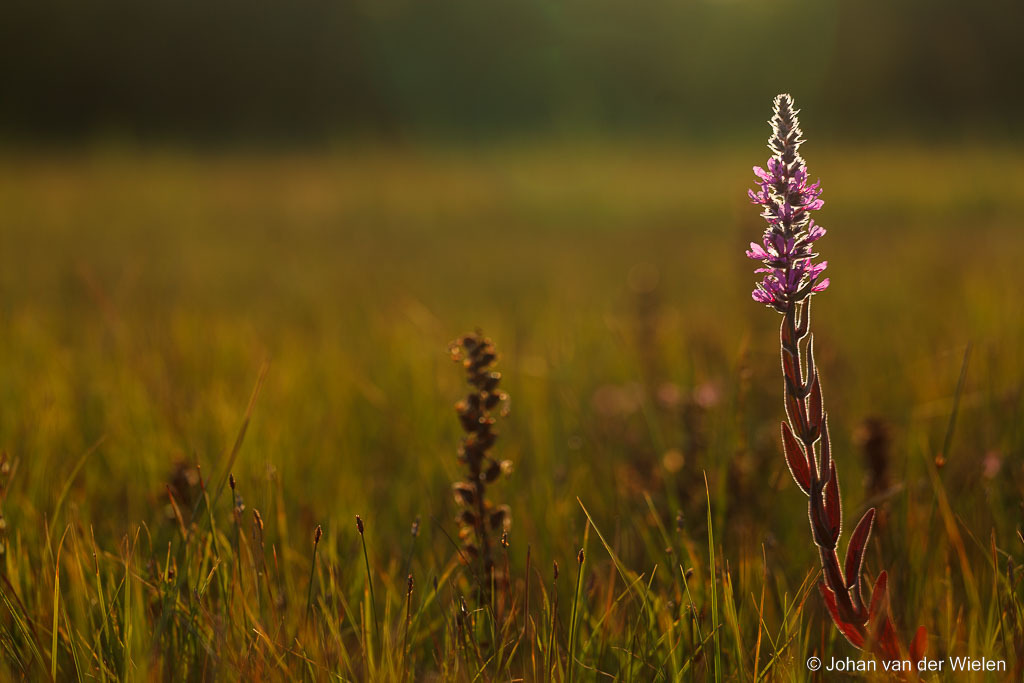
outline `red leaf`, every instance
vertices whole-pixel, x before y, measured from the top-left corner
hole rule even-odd
[[[809,495],[811,475],[807,458],[803,449],[794,436],[787,422],[782,422],[782,436],[787,463],[794,479],[805,495]]]
[[[809,378],[813,376],[815,372],[815,363],[813,349],[813,335],[811,335],[807,347],[807,358],[806,373]]]
[[[841,503],[838,482],[834,463],[830,463],[830,475],[824,491],[825,497],[824,501],[830,527],[831,539],[835,543],[841,534],[842,520]]]
[[[785,393],[785,403],[788,417],[790,421],[794,426],[798,434],[802,435],[806,433],[806,417],[799,401],[788,387]]]
[[[819,377],[817,372],[814,372],[812,376],[809,398],[808,415],[811,428],[812,438],[816,438],[822,428],[823,416],[822,396]]]
[[[791,323],[787,315],[782,321],[780,333],[781,343],[782,347],[792,347],[795,343],[796,339],[792,336],[794,331],[789,323]]]
[[[871,508],[864,515],[859,522],[852,535],[847,548],[845,563],[845,578],[846,586],[854,591],[858,604],[860,600],[860,575],[867,543],[871,533],[876,509]]]
[[[909,646],[909,655],[912,662],[916,663],[922,660],[927,648],[927,632],[924,626],[920,626],[917,630],[914,637]]]
[[[868,616],[869,624],[868,628],[873,645],[872,650],[886,659],[891,660],[901,659],[901,648],[893,625],[888,613],[887,580],[887,573],[883,570],[876,579],[872,595]]]
[[[876,642],[876,647],[887,660],[902,660],[900,644],[891,620],[887,616],[882,626],[881,632]]]
[[[808,343],[807,354],[807,375],[810,381],[809,404],[809,419],[812,430],[812,438],[816,438],[822,427],[823,414],[822,399],[822,394],[820,382],[820,378],[815,366],[813,340],[813,335]]]
[[[824,479],[831,466],[831,447],[828,429],[828,422],[827,415],[823,415],[820,452],[820,456],[818,466],[819,478]]]
[[[792,354],[784,347],[781,352],[784,377],[789,385],[795,389],[800,385],[797,375],[797,368],[796,361]]]
[[[886,610],[887,586],[887,573],[883,570],[877,577],[872,593],[868,615],[869,615],[869,620],[874,621],[881,614],[880,610]]]
[[[821,581],[819,588],[826,606],[837,628],[847,639],[853,646],[859,649],[863,649],[865,642],[864,635],[858,627],[842,620],[840,617],[834,593]]]
[[[806,299],[801,307],[799,324],[797,330],[797,335],[802,338],[809,331],[810,313],[810,306],[811,298]]]

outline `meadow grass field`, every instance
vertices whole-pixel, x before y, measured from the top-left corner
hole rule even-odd
[[[789,476],[778,439],[783,412],[777,315],[749,299],[755,276],[743,250],[764,228],[745,192],[766,155],[760,137],[748,146],[547,145],[440,148],[340,148],[329,153],[197,153],[104,149],[71,153],[8,152],[0,158],[0,446],[3,450],[0,639],[2,679],[48,680],[808,680],[808,656],[864,658],[833,627],[816,588],[819,560],[809,534],[806,501]],[[848,521],[873,504],[880,510],[864,573],[889,570],[892,614],[904,642],[924,624],[930,654],[1005,660],[1006,672],[961,674],[955,680],[1020,680],[1024,651],[1022,496],[1024,488],[1024,286],[1024,151],[983,146],[809,146],[802,151],[824,187],[822,252],[833,286],[814,300],[816,347]],[[453,406],[469,390],[447,344],[478,328],[494,341],[510,410],[492,452],[515,465],[487,494],[512,512],[506,545],[494,546],[501,581],[482,591],[474,563],[461,562],[452,483],[466,476],[455,454],[462,434]]]

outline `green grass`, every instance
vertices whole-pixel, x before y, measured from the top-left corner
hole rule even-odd
[[[0,678],[79,680],[626,680],[806,680],[806,658],[859,656],[835,631],[820,601],[804,498],[790,480],[777,439],[782,407],[776,315],[749,300],[753,267],[741,253],[762,227],[745,194],[752,166],[767,157],[758,140],[742,150],[631,147],[345,150],[323,155],[213,155],[124,151],[0,157],[0,443],[12,468],[3,481],[4,548],[0,569]],[[815,302],[815,341],[848,520],[869,504],[858,428],[868,416],[881,416],[891,431],[890,490],[871,502],[882,509],[864,565],[870,578],[887,568],[893,613],[904,642],[924,623],[932,656],[967,655],[1007,660],[1011,681],[1024,656],[1020,526],[1024,480],[1024,312],[1019,273],[1024,244],[1024,152],[962,146],[941,150],[817,147],[803,150],[825,190],[823,253],[834,285]],[[512,408],[494,453],[515,463],[513,474],[487,490],[513,510],[509,548],[496,556],[512,577],[487,606],[474,603],[473,573],[458,562],[450,485],[460,477],[454,404],[465,392],[446,343],[478,326],[494,339]],[[230,472],[237,480],[238,506],[225,486]],[[966,375],[959,381],[966,346],[973,345]]]

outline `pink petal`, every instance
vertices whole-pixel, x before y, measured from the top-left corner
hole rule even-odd
[[[761,246],[751,241],[750,246],[751,248],[745,254],[750,258],[760,260],[770,258],[770,254]]]

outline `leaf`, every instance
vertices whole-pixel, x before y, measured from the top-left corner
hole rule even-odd
[[[863,649],[865,642],[864,635],[858,627],[845,621],[840,618],[836,601],[835,595],[832,590],[827,587],[823,581],[818,585],[823,599],[835,625],[853,646],[859,649]]]
[[[809,495],[811,480],[809,464],[804,450],[798,442],[793,434],[789,424],[783,421],[781,426],[786,460],[793,478],[805,495]]]
[[[809,329],[810,319],[810,310],[811,298],[807,298],[801,306],[799,324],[797,330],[797,335],[801,338],[806,335]]]
[[[809,378],[813,377],[815,373],[815,364],[813,348],[813,335],[811,335],[807,345],[807,357],[806,376]]]
[[[60,562],[62,547],[67,534],[71,527],[69,526],[65,528],[58,547],[55,562],[54,580],[53,615],[52,641],[51,652],[51,680],[56,680],[58,652],[58,618],[60,611]]]
[[[784,348],[791,348],[795,345],[796,341],[795,337],[793,336],[794,330],[790,323],[788,316],[784,316],[781,325],[780,335],[781,341],[781,346]]]
[[[847,548],[845,563],[845,578],[846,586],[854,591],[858,604],[860,601],[860,575],[867,543],[873,527],[873,522],[875,515],[875,509],[871,508],[862,517],[852,535]]]
[[[800,386],[797,374],[797,367],[796,360],[789,350],[783,347],[781,352],[784,377],[789,385],[795,389]]]
[[[788,387],[785,393],[785,403],[788,417],[790,421],[794,426],[798,434],[802,435],[806,433],[806,417],[799,401],[794,394]]]
[[[876,649],[886,658],[890,660],[902,660],[901,649],[891,618],[890,620],[887,616],[882,625],[881,632],[876,642]]]
[[[816,438],[822,428],[823,414],[822,396],[819,376],[816,370],[811,373],[811,383],[809,397],[808,413],[810,425],[812,429],[812,438]]]
[[[909,646],[909,656],[912,662],[916,663],[922,660],[926,651],[928,638],[925,626],[920,626],[917,630],[914,637]]]
[[[820,455],[818,466],[819,478],[824,479],[832,464],[831,457],[831,446],[828,428],[828,419],[827,414],[823,414]]]
[[[885,604],[887,595],[887,573],[883,570],[877,577],[872,593],[868,614],[869,620],[874,621],[886,608]]]
[[[836,472],[834,463],[830,463],[830,475],[824,491],[825,497],[824,501],[830,527],[831,538],[834,544],[838,539],[841,533],[842,521],[841,502]]]
[[[872,643],[872,651],[881,658],[892,660],[901,659],[901,647],[889,614],[887,588],[887,573],[883,570],[877,578],[873,590],[868,615],[868,630]]]

